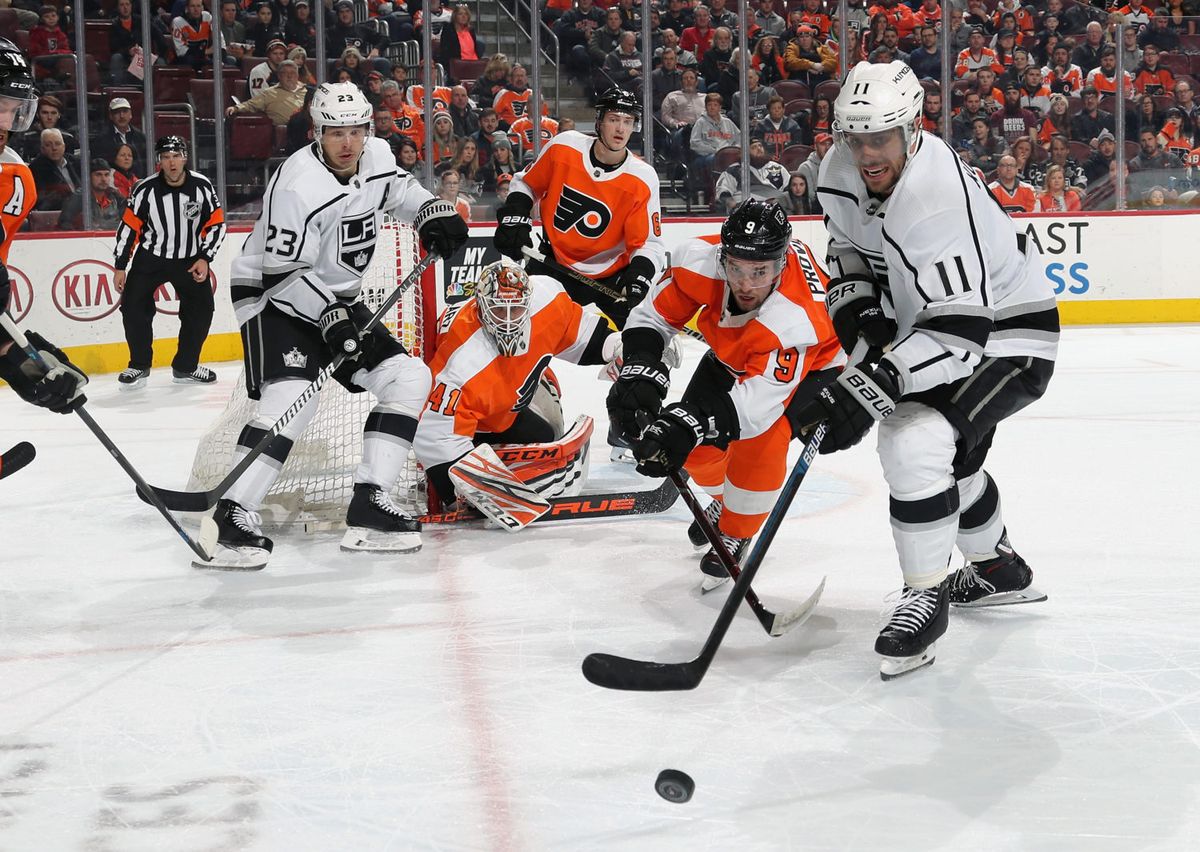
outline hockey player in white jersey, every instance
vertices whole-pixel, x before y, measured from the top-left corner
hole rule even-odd
[[[912,69],[902,62],[862,64],[853,67],[834,105],[835,146],[821,164],[817,188],[828,224],[830,285],[826,305],[843,346],[848,352],[860,337],[884,352],[876,365],[851,366],[814,401],[790,413],[797,432],[823,419],[829,426],[822,453],[849,448],[879,422],[878,451],[890,494],[890,519],[905,583],[895,608],[876,642],[884,680],[933,662],[935,642],[947,629],[948,603],[972,606],[1031,602],[1045,597],[1031,588],[1032,572],[1008,542],[996,484],[982,467],[998,423],[1043,395],[1053,371],[1060,325],[1052,286],[1025,250],[1013,224],[978,177],[945,142],[921,130],[923,90]],[[948,577],[948,564],[957,543],[967,565]]]
[[[338,83],[319,86],[310,105],[315,142],[289,157],[272,178],[265,192],[262,214],[231,268],[231,294],[244,341],[247,393],[259,402],[256,415],[239,436],[234,463],[258,442],[337,352],[348,356],[333,377],[352,392],[370,391],[377,401],[364,426],[363,459],[356,469],[343,549],[406,552],[420,548],[420,524],[395,505],[389,495],[405,464],[420,412],[430,389],[429,369],[380,326],[363,329],[372,311],[357,300],[384,212],[412,223],[424,247],[449,259],[467,239],[467,227],[452,205],[435,198],[408,173],[398,169],[388,144],[372,137],[372,107],[354,84]],[[199,567],[257,569],[264,566],[273,544],[262,532],[258,510],[294,444],[318,408],[315,397],[289,424],[218,503],[214,513],[220,547],[211,563],[194,563]]]

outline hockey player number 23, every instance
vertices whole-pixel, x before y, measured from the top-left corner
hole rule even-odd
[[[777,365],[774,371],[774,377],[778,382],[787,383],[791,381],[795,374],[796,367],[799,361],[799,355],[797,349],[793,348],[778,351],[776,357]]]
[[[266,242],[267,250],[281,257],[287,257],[292,254],[298,236],[296,232],[286,228],[278,228],[273,225],[268,225],[268,232]],[[278,236],[279,242],[275,243]]]
[[[439,382],[429,396],[427,408],[436,413],[441,407],[445,398],[445,406],[441,412],[445,417],[454,417],[461,394],[461,389],[452,387],[446,395],[447,387],[444,382]]]

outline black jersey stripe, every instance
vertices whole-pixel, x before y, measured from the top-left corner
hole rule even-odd
[[[215,212],[222,208],[209,179],[197,172],[187,171],[182,185],[174,187],[167,184],[160,172],[139,182],[131,195],[128,207],[141,223],[140,233],[136,233],[124,220],[118,225],[115,252],[118,267],[123,269],[134,246],[158,258],[172,260],[211,259],[216,253],[227,231],[223,221],[213,224],[206,233],[201,233]]]

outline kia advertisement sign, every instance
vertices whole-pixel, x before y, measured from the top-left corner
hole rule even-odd
[[[34,301],[34,292],[29,278],[18,268],[14,266],[7,266],[10,282],[10,290],[7,308],[9,314],[16,323],[21,323],[29,313]]]
[[[107,263],[91,259],[74,261],[63,268],[54,276],[51,293],[53,303],[60,313],[72,320],[80,322],[94,322],[110,315],[119,307],[120,295],[113,285],[114,267]]]

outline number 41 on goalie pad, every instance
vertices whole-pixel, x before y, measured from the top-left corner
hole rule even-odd
[[[594,425],[590,417],[580,416],[569,432],[556,442],[543,444],[480,446],[450,467],[449,475],[459,496],[464,498],[491,520],[512,532],[519,531],[549,510],[550,506],[545,497],[578,495],[586,481],[588,469],[588,448]]]

